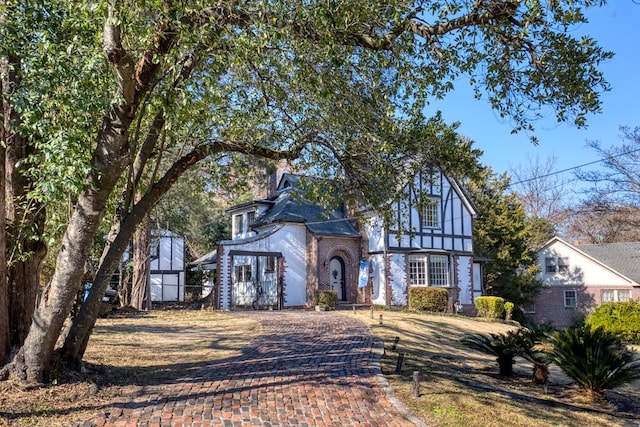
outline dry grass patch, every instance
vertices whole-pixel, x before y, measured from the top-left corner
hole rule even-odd
[[[214,361],[234,356],[258,334],[259,327],[257,323],[248,319],[233,317],[217,312],[193,310],[168,310],[145,313],[135,312],[118,312],[108,318],[98,320],[85,355],[85,369],[83,373],[68,375],[61,373],[55,383],[48,387],[31,389],[12,382],[0,382],[0,426],[65,426],[74,425],[90,418],[116,400],[132,398],[141,393],[145,387],[154,385],[186,375]]]
[[[640,382],[608,394],[617,404],[604,403],[595,405],[583,399],[579,391],[571,386],[567,378],[556,368],[552,366],[550,383],[545,386],[535,386],[530,381],[531,365],[518,357],[514,370],[516,375],[512,378],[500,378],[496,358],[462,347],[460,340],[465,333],[502,333],[516,327],[508,324],[456,316],[387,311],[377,312],[372,316],[361,312],[355,315],[369,325],[374,334],[383,340],[387,349],[381,360],[382,370],[398,398],[416,415],[432,427],[459,426],[469,427],[512,426],[622,426],[637,427],[640,423]],[[412,373],[418,370],[420,378],[420,397],[413,398]],[[398,351],[406,354],[401,372],[396,374]],[[390,350],[396,336],[400,338],[396,351]],[[380,313],[383,317],[382,325],[378,324]]]

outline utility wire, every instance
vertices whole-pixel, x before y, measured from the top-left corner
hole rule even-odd
[[[518,181],[519,182],[510,183],[507,188],[517,185],[541,179],[556,175],[578,169],[595,164],[603,162],[612,158],[620,157],[638,152],[640,152],[640,148],[632,150],[626,152],[604,158],[575,166],[561,170],[552,172],[544,175],[539,176]]]

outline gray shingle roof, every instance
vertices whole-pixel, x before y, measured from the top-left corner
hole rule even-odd
[[[274,205],[256,219],[254,226],[258,227],[270,224],[286,222],[293,222],[304,223],[309,231],[314,234],[318,235],[342,237],[360,237],[360,234],[346,217],[344,207],[341,205],[337,207],[325,208],[304,199],[300,191],[294,186],[282,189],[274,201]],[[290,179],[294,185],[298,182]]]
[[[589,244],[574,246],[578,249],[597,260],[639,284],[640,282],[640,242],[625,242],[621,243]]]

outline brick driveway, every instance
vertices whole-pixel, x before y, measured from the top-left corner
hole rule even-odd
[[[248,312],[235,314],[255,319],[262,325],[261,335],[236,359],[213,362],[204,369],[179,379],[173,383],[151,388],[134,401],[120,404],[91,421],[91,425],[120,426],[400,426],[412,426],[421,423],[401,409],[399,403],[386,392],[373,349],[375,341],[368,328],[355,318],[334,312],[324,313],[293,311],[276,312]]]

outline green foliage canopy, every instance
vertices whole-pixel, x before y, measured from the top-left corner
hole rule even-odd
[[[601,328],[606,331],[615,335],[627,342],[634,344],[640,344],[640,302],[631,300],[626,302],[615,302],[602,304],[590,315],[586,318],[586,324],[594,328]]]
[[[363,158],[381,160],[371,173],[380,177],[386,164],[427,148],[432,152],[431,162],[446,150],[433,146],[433,136],[441,135],[442,123],[427,127],[421,116],[430,99],[444,97],[465,73],[478,95],[485,94],[499,114],[513,118],[515,130],[533,129],[531,122],[543,106],[555,110],[558,120],[571,120],[583,126],[586,114],[600,109],[599,92],[609,87],[596,66],[611,56],[587,37],[575,40],[567,29],[584,21],[583,9],[600,2],[444,2],[368,1],[319,2],[287,1],[223,2],[213,5],[198,1],[177,3],[164,1],[87,3],[56,0],[47,3],[7,1],[2,10],[6,23],[0,30],[0,56],[20,57],[22,81],[10,97],[23,119],[18,130],[39,144],[39,154],[30,161],[37,166],[39,187],[35,198],[64,197],[81,189],[102,116],[110,104],[119,102],[112,70],[104,60],[104,55],[130,55],[132,65],[141,66],[145,51],[153,65],[161,70],[137,112],[130,143],[135,150],[156,112],[162,109],[172,144],[162,149],[177,156],[191,146],[218,140],[249,143],[274,148],[289,148],[302,141],[307,142],[301,161],[329,174]],[[123,51],[109,51],[103,40],[112,27],[118,27]],[[406,144],[399,158],[397,144]]]
[[[475,179],[469,180],[467,187],[473,201],[481,214],[474,224],[474,250],[476,254],[489,259],[484,268],[484,286],[488,294],[499,296],[520,306],[533,302],[540,290],[541,283],[535,278],[538,269],[534,252],[529,246],[532,231],[526,218],[523,207],[514,194],[508,192],[509,179],[505,175],[497,176],[488,167]]]

